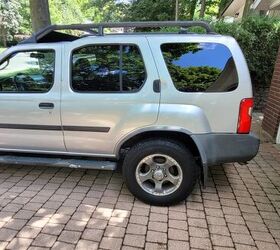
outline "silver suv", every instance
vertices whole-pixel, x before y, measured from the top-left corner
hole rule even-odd
[[[130,191],[139,199],[154,205],[169,205],[185,199],[191,192],[198,178],[205,183],[209,166],[229,162],[244,162],[253,158],[258,151],[259,141],[250,131],[253,102],[251,82],[247,65],[241,50],[234,38],[213,33],[206,22],[134,22],[132,23],[114,23],[50,26],[14,47],[8,49],[0,55],[0,162],[12,164],[30,164],[94,169],[115,170],[118,165],[122,166],[123,177]],[[157,30],[162,27],[179,26],[181,31],[174,33],[146,32],[131,32],[134,28],[140,29],[149,27]],[[187,31],[194,26],[205,28],[207,34],[194,34]],[[121,29],[125,31],[120,34],[105,33],[108,28]],[[74,30],[78,30],[74,34],[86,31],[87,35],[72,35]]]

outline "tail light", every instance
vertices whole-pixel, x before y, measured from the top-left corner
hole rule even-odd
[[[253,98],[244,98],[246,99],[242,99],[240,103],[239,116],[237,129],[237,133],[241,134],[245,134],[250,132],[252,116],[252,112],[254,101],[253,103]]]

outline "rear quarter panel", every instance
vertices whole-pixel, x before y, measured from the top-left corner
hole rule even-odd
[[[149,43],[159,71],[161,83],[161,100],[159,117],[157,123],[159,125],[173,126],[176,125],[190,131],[190,133],[209,133],[211,132],[236,133],[240,101],[244,98],[252,97],[252,93],[251,80],[246,62],[242,52],[235,39],[226,36],[214,35],[171,35],[153,36],[148,36]],[[224,44],[230,50],[236,65],[239,81],[238,87],[234,91],[228,92],[195,92],[191,93],[183,92],[179,92],[175,87],[170,76],[159,45],[166,43],[185,43],[204,42]]]

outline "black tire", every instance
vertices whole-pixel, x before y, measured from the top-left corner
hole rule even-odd
[[[192,191],[197,180],[199,171],[199,167],[190,151],[182,144],[176,141],[165,139],[154,139],[152,140],[147,140],[139,143],[133,146],[127,153],[124,159],[122,170],[124,179],[128,188],[134,196],[146,203],[153,205],[162,206],[171,205],[179,202],[187,198],[187,197]],[[160,196],[151,194],[143,189],[138,183],[135,174],[137,167],[141,160],[148,156],[154,154],[164,154],[171,157],[181,166],[183,179],[180,185],[174,192],[167,195]]]

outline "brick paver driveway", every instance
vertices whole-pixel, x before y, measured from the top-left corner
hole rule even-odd
[[[205,190],[198,185],[193,193],[186,202],[170,207],[155,207],[144,204],[134,199],[123,183],[120,173],[76,170],[61,168],[4,166],[0,166],[0,242],[0,248],[13,249],[41,249],[45,248],[62,249],[142,249],[172,249],[181,250],[190,248],[211,249],[227,249],[231,248],[242,249],[279,249],[280,243],[280,150],[270,143],[261,144],[260,152],[257,157],[246,165],[228,164],[211,168],[211,173]]]

